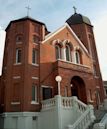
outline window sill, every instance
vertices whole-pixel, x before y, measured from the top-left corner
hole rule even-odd
[[[32,79],[38,80],[40,78],[36,77],[32,77]]]
[[[40,43],[34,42],[33,43],[33,44],[38,45]]]
[[[72,64],[84,67],[89,68],[91,68],[89,66],[82,64],[81,64],[74,62],[68,61],[61,59],[57,59],[57,61],[60,61],[65,62],[69,64]]]
[[[14,65],[21,65],[23,63],[14,63]]]
[[[13,76],[13,79],[20,79],[22,77],[20,76]]]
[[[16,44],[22,44],[22,42],[16,42]]]
[[[39,103],[35,101],[31,101],[31,104],[38,105]]]
[[[97,79],[100,77],[95,75],[93,76]]]
[[[94,103],[94,101],[93,100],[89,100],[89,103]]]
[[[39,66],[39,64],[36,64],[32,63],[33,66]]]
[[[19,105],[21,103],[19,102],[11,102],[11,105]]]

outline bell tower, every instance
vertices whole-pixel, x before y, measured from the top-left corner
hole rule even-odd
[[[95,81],[96,89],[95,91],[96,97],[100,96],[100,100],[98,100],[97,104],[98,103],[100,103],[99,101],[102,101],[104,98],[104,91],[103,87],[102,78],[99,65],[98,57],[96,47],[95,38],[94,40],[93,25],[91,23],[90,19],[87,17],[77,13],[76,10],[75,6],[74,8],[73,6],[74,10],[74,14],[71,17],[66,20],[66,21],[73,30],[78,37],[86,48],[87,48],[88,51],[91,59],[92,59],[93,65],[93,78]]]

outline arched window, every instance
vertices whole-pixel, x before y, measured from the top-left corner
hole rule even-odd
[[[20,34],[16,36],[16,43],[22,42],[23,40],[23,36]]]
[[[71,61],[71,55],[70,46],[68,45],[66,45],[66,52],[65,50],[66,55],[66,59],[67,61]]]
[[[32,41],[33,39],[33,43],[39,43],[40,39],[37,35],[33,35],[32,39],[33,37]]]
[[[55,46],[56,59],[61,59],[61,47],[58,45]]]
[[[76,51],[75,54],[76,59],[76,63],[80,64],[81,62],[80,56],[80,52],[78,51]]]

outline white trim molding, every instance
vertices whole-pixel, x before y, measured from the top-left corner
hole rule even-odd
[[[17,117],[20,116],[18,117],[23,116],[27,116],[25,117],[30,116],[39,116],[40,112],[6,112],[2,114],[4,117],[11,116],[9,117],[14,117],[15,116]]]
[[[32,63],[33,66],[37,66],[38,68],[39,64],[33,63]]]
[[[42,85],[40,86],[43,88],[54,88],[52,86]]]
[[[31,101],[31,104],[38,105],[39,103],[35,101]]]
[[[12,65],[21,65],[23,63],[15,63]]]
[[[88,56],[90,56],[88,51],[86,47],[85,47],[81,41],[77,36],[70,26],[69,27],[68,23],[65,23],[64,25],[55,31],[45,36],[45,40],[41,42],[44,43],[50,39],[57,34],[63,30],[63,29],[68,28],[73,35],[74,37],[77,41],[81,47]]]
[[[66,61],[61,59],[57,59],[60,61],[65,62],[67,63],[76,65],[81,66],[86,68],[90,68],[91,70],[91,67],[83,64],[78,64],[70,61]]]
[[[37,77],[32,77],[32,79],[36,80],[40,79]]]
[[[13,76],[13,79],[20,79],[22,77],[20,76]]]
[[[20,102],[11,102],[11,105],[20,105]]]

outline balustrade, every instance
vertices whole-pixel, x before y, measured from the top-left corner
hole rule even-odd
[[[92,121],[91,120],[90,109],[89,109],[85,111],[84,114],[81,115],[79,119],[77,119],[77,121],[72,125],[68,125],[67,129],[85,129],[89,126]]]
[[[62,106],[68,108],[69,108],[73,106],[73,102],[71,97],[62,97]]]
[[[79,113],[80,111],[80,116],[78,117],[77,115],[77,118],[75,122],[74,123],[74,124],[66,126],[67,128],[68,129],[86,129],[95,119],[93,111],[93,107],[92,105],[88,105],[88,106],[82,102],[77,99],[77,97],[65,97],[57,96],[54,98],[42,101],[42,111],[45,110],[47,110],[57,107],[56,109],[60,110],[61,112],[60,108],[64,108],[68,109],[75,110],[75,112]]]
[[[51,98],[53,99],[49,99],[42,101],[42,109],[48,109],[55,106],[55,98]]]

